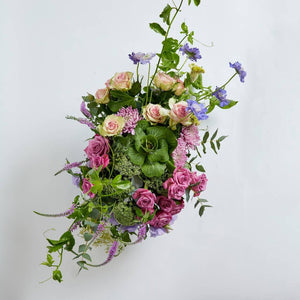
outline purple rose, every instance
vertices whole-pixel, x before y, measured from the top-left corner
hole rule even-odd
[[[89,143],[85,150],[84,150],[86,153],[89,159],[92,159],[93,156],[101,156],[108,153],[109,151],[109,147],[108,140],[105,138],[99,135],[95,135],[94,139],[89,141]]]
[[[173,173],[173,177],[174,181],[177,185],[184,186],[182,187],[186,188],[190,185],[191,179],[191,173],[188,169],[182,168],[176,168]]]
[[[158,204],[161,210],[168,213],[172,213],[171,212],[173,209],[173,205],[174,207],[175,203],[172,199],[170,199],[164,196],[158,196],[157,199]]]
[[[156,227],[163,227],[170,223],[170,222],[172,219],[172,215],[170,213],[162,211],[159,211],[149,223],[151,226]]]
[[[175,202],[174,200],[174,205],[172,211],[170,212],[172,215],[176,215],[177,214],[183,209],[185,205],[183,200],[179,200],[181,201],[177,201]],[[178,202],[179,202],[179,204],[175,203]]]
[[[175,184],[171,184],[168,189],[168,194],[169,198],[172,198],[177,200],[181,200],[181,199],[185,192],[186,188],[184,186],[178,185],[174,183]]]
[[[139,207],[146,210],[152,211],[156,200],[156,196],[152,192],[148,190],[143,188],[140,188],[136,190],[137,191],[133,194],[133,198],[138,201],[136,202]]]

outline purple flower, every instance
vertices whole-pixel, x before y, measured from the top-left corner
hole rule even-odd
[[[77,119],[79,123],[86,125],[90,128],[93,129],[95,129],[95,127],[93,123],[86,119],[82,118],[79,118]]]
[[[208,117],[207,113],[206,115],[207,110],[202,103],[197,103],[199,102],[189,99],[187,100],[188,106],[186,109],[186,111],[190,111],[195,115],[198,120],[206,120]]]
[[[79,188],[80,181],[80,177],[78,176],[72,176],[72,182],[75,186]]]
[[[152,58],[157,54],[153,53],[142,53],[140,52],[136,53],[132,52],[132,54],[129,54],[129,58],[133,61],[134,64],[141,63],[141,64],[145,64],[149,63]]]
[[[142,120],[142,118],[139,114],[138,110],[136,109],[132,109],[132,107],[130,106],[126,108],[124,108],[124,107],[120,109],[116,115],[119,116],[123,117],[125,120],[125,125],[122,131],[122,133],[130,133],[133,135],[135,134],[135,130],[134,130],[136,126],[138,121]]]
[[[188,44],[187,43],[178,50],[182,52],[182,55],[187,55],[189,59],[196,62],[198,60],[196,59],[201,59],[201,57],[200,52],[198,48],[190,48]]]
[[[223,107],[229,104],[229,100],[226,99],[227,95],[226,90],[225,90],[221,88],[216,87],[216,90],[211,94],[214,96],[220,101],[219,106],[222,107]]]
[[[150,227],[150,235],[151,237],[155,237],[165,234],[163,233],[167,233],[167,230],[164,228],[159,228],[151,226]]]
[[[80,110],[86,117],[91,118],[92,116],[88,110],[86,108],[85,103],[83,100],[80,107]]]
[[[233,63],[234,64],[230,63],[229,64],[230,67],[235,69],[235,70],[239,75],[241,83],[242,82],[244,82],[244,79],[247,73],[244,70],[241,65],[241,63],[237,62]]]
[[[101,264],[97,266],[102,266],[110,262],[113,258],[118,248],[118,241],[114,241],[109,251],[109,252],[107,259]]]
[[[79,221],[77,222],[76,222],[71,226],[70,230],[71,232],[75,231],[78,227],[79,225],[80,227],[81,222]]]

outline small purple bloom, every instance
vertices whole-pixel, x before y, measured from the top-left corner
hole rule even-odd
[[[78,227],[79,225],[80,227],[81,222],[79,221],[77,222],[76,222],[71,226],[70,230],[71,232],[75,231]]]
[[[86,119],[82,118],[78,118],[77,121],[82,124],[87,125],[89,128],[94,129],[96,128],[93,123]]]
[[[76,167],[78,167],[84,162],[73,162],[75,163],[66,164],[64,168],[63,169],[64,171],[69,170]]]
[[[198,60],[196,59],[201,59],[202,55],[201,57],[200,52],[198,48],[190,48],[188,44],[189,43],[187,43],[178,50],[182,52],[182,55],[187,55],[189,59],[196,62]]]
[[[80,181],[80,177],[78,176],[72,176],[72,182],[75,186],[79,188]]]
[[[241,65],[241,63],[237,62],[233,63],[234,64],[230,63],[229,64],[230,67],[235,69],[235,70],[239,75],[241,83],[242,82],[244,82],[244,79],[247,73],[244,70]]]
[[[220,101],[219,106],[222,107],[223,107],[229,104],[229,100],[226,99],[227,95],[227,94],[226,90],[225,90],[221,88],[216,87],[216,90],[211,94],[214,96]]]
[[[206,115],[207,109],[202,103],[197,103],[199,102],[189,99],[187,100],[188,106],[186,109],[186,111],[190,111],[195,115],[198,120],[206,120],[208,117],[207,113]]]
[[[140,52],[136,53],[132,52],[132,54],[129,54],[129,58],[133,61],[134,64],[141,63],[141,64],[145,64],[149,63],[152,58],[157,54],[153,53],[144,53]]]
[[[92,116],[88,110],[86,108],[85,103],[83,100],[80,107],[80,111],[88,118],[91,118]]]
[[[161,228],[150,226],[150,235],[151,237],[155,237],[165,234],[163,233],[167,233],[167,230],[164,228],[163,227]]]
[[[113,258],[118,248],[118,241],[114,241],[109,251],[109,252],[107,259],[101,264],[97,266],[102,266],[110,262]]]

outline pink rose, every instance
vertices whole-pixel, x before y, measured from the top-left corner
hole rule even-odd
[[[198,176],[196,172],[193,172],[192,175],[191,185],[195,185],[192,188],[192,189],[194,192],[194,196],[199,196],[201,191],[204,191],[206,189],[207,181],[208,181],[206,175],[204,173],[199,176]]]
[[[121,134],[122,131],[125,125],[125,120],[123,117],[115,115],[108,115],[105,119],[103,123],[97,127],[97,128],[99,132],[102,136],[113,136]]]
[[[153,124],[160,123],[164,123],[167,118],[169,115],[169,110],[166,109],[161,106],[162,105],[156,104],[149,104],[145,107],[143,107],[143,115],[145,119],[149,121]]]
[[[168,189],[171,184],[174,184],[174,182],[173,178],[168,178],[163,184],[163,188],[166,189]]]
[[[173,215],[177,214],[183,209],[185,205],[183,200],[179,200],[181,201],[174,201],[174,205],[172,211],[170,213]],[[177,202],[181,202],[179,204],[175,203]]]
[[[96,103],[101,104],[99,103],[104,104],[105,104],[109,103],[110,99],[109,98],[109,88],[106,88],[102,89],[98,89],[96,93],[95,94],[95,99]]]
[[[175,184],[171,184],[168,189],[168,194],[169,198],[172,198],[177,200],[181,200],[182,197],[185,193],[186,188],[183,186]]]
[[[167,212],[167,213],[171,213],[172,209],[173,211],[173,205],[174,207],[175,203],[172,199],[170,199],[164,196],[159,196],[157,197],[158,203],[158,204],[161,210]]]
[[[103,169],[107,167],[109,163],[109,156],[106,154],[105,154],[101,156],[93,156],[91,159],[91,167],[94,168],[98,169],[101,165],[103,167],[100,169]]]
[[[184,82],[179,79],[177,79],[175,84],[173,88],[173,92],[174,91],[176,96],[181,96],[184,91],[185,91]]]
[[[123,72],[119,73],[116,73],[110,80],[108,84],[109,88],[117,90],[125,91],[130,89],[132,85],[132,81],[131,81],[133,74],[134,73],[128,72]]]
[[[186,126],[188,126],[187,124],[191,125],[192,123],[192,121],[190,119],[189,114],[186,110],[187,106],[188,106],[187,102],[183,101],[181,101],[177,103],[171,103],[174,101],[169,101],[169,104],[171,108],[170,114],[170,118],[173,124],[181,123],[182,124]]]
[[[89,159],[90,159],[94,156],[101,156],[108,153],[109,151],[109,147],[108,140],[105,138],[99,135],[97,135],[93,138],[95,139],[90,140],[88,145],[84,151],[85,151]]]
[[[161,211],[157,212],[153,219],[149,222],[150,225],[154,227],[159,227],[157,228],[163,227],[169,224],[172,219],[172,215],[169,213],[164,211]]]
[[[176,80],[170,76],[162,72],[158,72],[155,76],[153,80],[153,84],[158,88],[164,91],[168,91],[172,89],[176,82]]]
[[[82,190],[84,194],[89,193],[87,194],[92,198],[96,197],[95,196],[95,194],[91,193],[93,192],[87,193],[89,192],[93,185],[94,184],[92,184],[85,178],[83,178],[82,186]]]
[[[173,177],[174,181],[177,185],[180,185],[186,188],[190,185],[191,181],[191,173],[188,169],[182,168],[176,168],[173,173]]]
[[[148,190],[143,188],[138,188],[133,195],[133,199],[137,200],[137,205],[143,209],[145,209],[151,211],[153,210],[154,204],[156,200],[156,196],[152,192]]]

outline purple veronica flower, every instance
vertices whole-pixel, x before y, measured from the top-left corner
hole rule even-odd
[[[206,115],[207,109],[202,103],[197,103],[199,102],[189,99],[187,100],[188,106],[186,109],[186,111],[190,111],[195,115],[198,120],[206,120],[208,117],[207,113]]]
[[[237,62],[233,63],[234,64],[230,63],[229,64],[230,67],[235,69],[235,70],[239,75],[241,83],[242,82],[244,82],[244,79],[247,73],[244,70],[241,65],[241,63]]]
[[[189,59],[196,62],[198,60],[196,59],[201,59],[202,55],[201,57],[200,52],[198,48],[190,48],[188,44],[189,43],[187,43],[178,50],[182,52],[182,55],[187,55]]]
[[[229,100],[226,99],[227,95],[227,94],[226,90],[225,90],[221,88],[216,87],[216,90],[211,94],[214,96],[220,101],[219,106],[222,107],[223,107],[229,104]]]
[[[109,251],[109,252],[107,259],[101,264],[97,266],[102,266],[110,262],[113,258],[118,248],[118,241],[114,241]]]
[[[78,227],[79,225],[80,227],[81,222],[79,221],[77,222],[76,222],[71,226],[70,230],[71,232],[75,231]]]
[[[83,100],[80,107],[80,111],[88,118],[91,118],[92,116],[88,110],[86,108],[85,103]]]
[[[132,54],[129,54],[129,58],[133,61],[134,64],[141,63],[141,64],[145,64],[149,63],[152,58],[157,54],[153,53],[142,53],[140,52],[136,53],[132,52]]]

